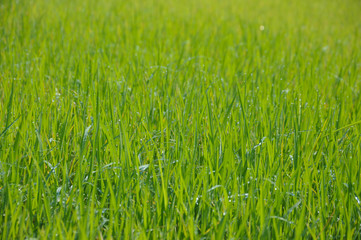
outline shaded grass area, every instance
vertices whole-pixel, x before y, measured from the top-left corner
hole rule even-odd
[[[339,238],[358,239],[361,233],[361,158],[360,154],[361,120],[360,83],[361,79],[360,2],[355,0],[337,1],[270,1],[215,0],[153,1],[99,1],[89,0],[13,1],[0,1],[0,234],[3,239],[22,239],[26,237],[94,239],[128,238],[207,239],[303,238],[326,239]]]

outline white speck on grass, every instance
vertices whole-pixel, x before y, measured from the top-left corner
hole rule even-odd
[[[360,206],[361,204],[361,202],[357,195],[355,195],[355,199]]]
[[[259,143],[259,144],[256,145],[252,148],[255,149],[260,146],[262,146],[262,145],[267,137],[263,137]]]
[[[289,93],[290,90],[289,89],[285,89],[281,91],[281,94],[285,94]]]
[[[145,171],[149,166],[149,164],[145,164],[147,165],[143,165],[139,167],[140,172],[141,171]]]
[[[259,27],[260,31],[264,31],[264,28],[266,28],[262,25],[260,25],[260,29]]]
[[[215,185],[215,186],[211,188],[206,192],[209,192],[217,188],[222,187],[222,185]]]

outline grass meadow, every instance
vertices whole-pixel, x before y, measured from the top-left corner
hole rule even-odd
[[[0,0],[0,239],[361,239],[361,2],[357,0],[178,0]]]

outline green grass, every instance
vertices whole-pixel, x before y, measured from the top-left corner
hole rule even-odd
[[[38,238],[43,239],[136,239],[287,239],[291,238],[322,239],[361,239],[361,2],[357,0],[299,0],[295,1],[269,0],[246,1],[240,0],[134,0],[130,1],[104,0],[0,0],[0,239]]]

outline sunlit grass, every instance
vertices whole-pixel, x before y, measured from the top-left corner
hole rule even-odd
[[[0,1],[0,239],[50,238],[91,239],[147,238],[158,239],[287,239],[291,238],[338,239],[359,239],[361,234],[361,101],[360,97],[361,75],[361,31],[360,2],[355,0],[284,1],[280,0],[247,1],[239,0],[130,1],[60,0]]]

